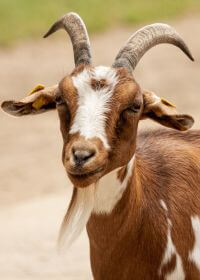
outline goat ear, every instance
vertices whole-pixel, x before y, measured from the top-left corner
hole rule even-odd
[[[1,104],[1,108],[7,113],[14,116],[19,116],[35,114],[39,114],[55,108],[56,107],[55,100],[56,93],[58,89],[58,85],[57,85],[50,87],[45,88],[44,86],[40,85],[38,85],[23,99],[19,101],[5,101]]]
[[[190,115],[182,114],[177,114],[176,110],[174,105],[168,101],[159,97],[152,92],[144,91],[143,94],[144,106],[142,115],[141,119],[149,118],[167,127],[168,127],[182,131],[187,130],[193,126],[194,120]]]

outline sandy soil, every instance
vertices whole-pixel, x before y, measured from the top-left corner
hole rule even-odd
[[[1,112],[0,149],[0,221],[1,225],[0,234],[0,279],[6,280],[59,279],[79,280],[92,279],[89,264],[88,242],[85,232],[72,247],[61,255],[56,254],[56,240],[59,227],[71,195],[71,186],[67,179],[61,163],[61,154],[62,142],[59,130],[58,116],[54,112],[33,117],[27,117],[20,119],[11,118]],[[195,64],[190,62],[177,48],[163,45],[155,48],[147,53],[135,71],[135,76],[142,86],[152,90],[176,104],[180,112],[192,114],[196,119],[195,128],[199,128],[200,114],[199,90],[200,68],[199,38],[200,22],[199,18],[190,18],[170,23],[179,31],[188,44],[196,60]],[[73,63],[71,45],[64,33],[50,39],[24,43],[12,49],[0,49],[0,82],[1,92],[0,101],[15,98],[21,98],[35,85],[39,83],[51,85],[57,82],[73,68]],[[110,65],[120,47],[131,34],[135,28],[126,29],[121,27],[91,38],[95,64]],[[152,126],[150,122],[146,121],[141,124],[142,128]]]

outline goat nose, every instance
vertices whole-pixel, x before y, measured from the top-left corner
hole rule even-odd
[[[73,149],[73,158],[76,165],[82,165],[84,164],[90,159],[94,156],[95,152],[94,150],[86,150],[76,149],[78,150]]]

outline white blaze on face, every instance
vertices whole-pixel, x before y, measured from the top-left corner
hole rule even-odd
[[[194,246],[189,255],[189,260],[191,260],[197,267],[200,272],[200,218],[197,216],[195,216],[191,218],[193,230],[194,231],[195,241]]]
[[[72,78],[74,86],[77,90],[78,96],[78,108],[75,117],[74,121],[70,130],[70,134],[79,132],[81,136],[83,136],[87,139],[94,137],[100,138],[106,148],[109,149],[109,145],[107,139],[105,130],[106,120],[106,114],[109,110],[109,104],[110,104],[114,88],[118,81],[117,78],[115,69],[107,67],[100,66],[91,70],[85,69],[78,75]],[[94,90],[91,86],[91,79],[100,80],[105,78],[107,86],[103,87],[98,90]]]

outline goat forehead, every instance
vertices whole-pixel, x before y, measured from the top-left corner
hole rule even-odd
[[[69,133],[74,133],[79,132],[82,137],[89,138],[96,137],[101,139],[104,144],[106,148],[109,148],[105,130],[107,117],[107,112],[109,112],[110,108],[111,99],[116,85],[118,81],[117,74],[116,70],[108,67],[99,66],[91,69],[85,69],[80,73],[76,76],[72,77],[73,84],[76,89],[77,93],[77,109],[73,123]],[[95,88],[91,81],[97,81]],[[103,84],[100,82],[103,81]]]
[[[73,82],[75,87],[79,90],[81,90],[82,87],[87,85],[91,87],[91,82],[94,78],[95,79],[98,81],[102,80],[103,78],[107,83],[107,85],[112,86],[110,87],[115,86],[116,82],[117,71],[113,68],[108,67],[104,66],[97,66],[99,67],[89,68],[84,68],[79,74],[72,77]]]

